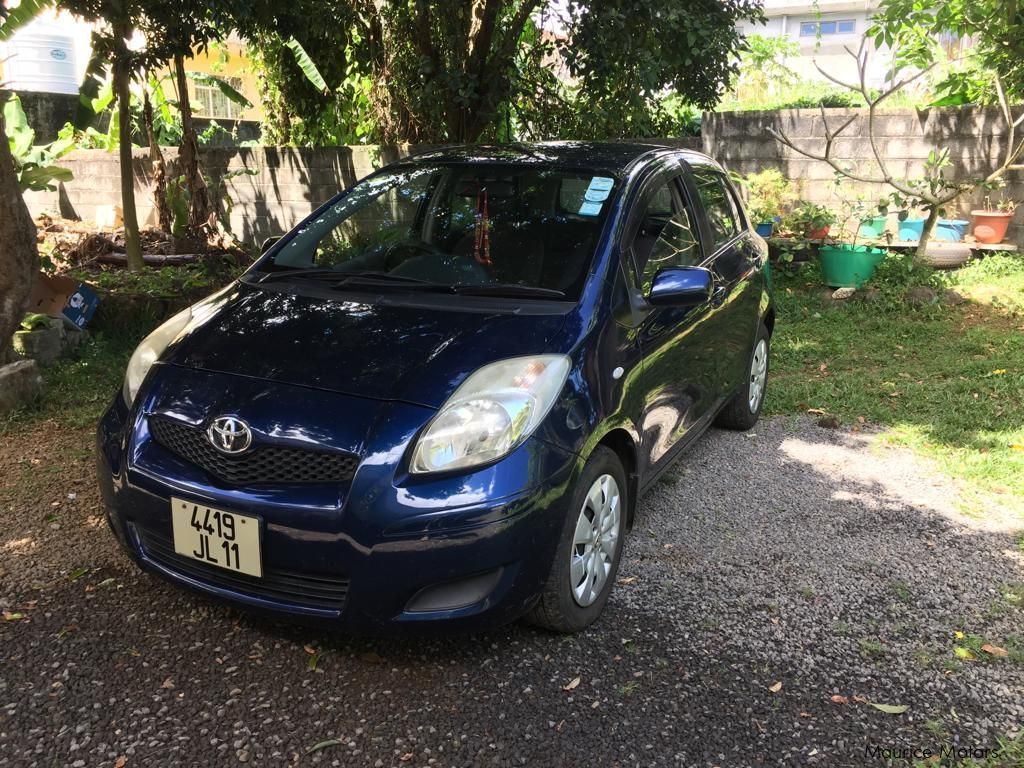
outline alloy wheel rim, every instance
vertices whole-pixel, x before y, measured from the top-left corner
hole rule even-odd
[[[767,345],[764,339],[759,339],[755,349],[751,364],[748,405],[751,413],[755,413],[758,409],[764,392],[766,380],[768,358]]]
[[[614,562],[620,530],[621,511],[619,487],[614,477],[604,473],[594,481],[587,493],[576,523],[570,557],[570,574],[572,591],[575,602],[583,608],[593,604],[603,592]]]

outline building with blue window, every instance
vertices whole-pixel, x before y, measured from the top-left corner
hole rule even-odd
[[[815,2],[795,2],[791,0],[765,0],[764,9],[767,20],[767,25],[742,24],[740,28],[746,34],[757,34],[767,37],[787,36],[799,44],[801,56],[792,58],[786,63],[803,79],[823,79],[814,65],[815,61],[830,74],[851,82],[857,77],[856,65],[846,51],[846,46],[856,50],[866,29],[870,26],[870,17],[879,5],[878,0],[819,0]],[[871,85],[878,86],[884,82],[891,59],[887,50],[875,51],[873,43],[868,42],[871,54],[867,77]]]

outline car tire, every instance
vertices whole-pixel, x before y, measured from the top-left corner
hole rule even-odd
[[[764,324],[760,324],[757,336],[750,354],[746,377],[740,389],[717,416],[716,425],[728,429],[742,431],[750,430],[758,422],[763,405],[769,371],[770,349],[770,334]]]
[[[626,528],[626,515],[629,508],[628,489],[623,465],[615,452],[600,445],[588,459],[576,483],[553,563],[538,602],[525,618],[531,623],[554,632],[573,633],[585,629],[599,617],[608,599],[618,571]]]

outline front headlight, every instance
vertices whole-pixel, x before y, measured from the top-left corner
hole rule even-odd
[[[504,456],[523,442],[544,419],[564,386],[570,367],[570,360],[564,355],[541,355],[507,359],[484,366],[471,375],[451,396],[422,434],[413,451],[410,471],[417,474],[446,471],[476,466]]]
[[[141,342],[132,355],[128,364],[123,386],[123,396],[128,406],[132,405],[148,371],[166,348],[189,322],[192,316],[191,308],[187,308],[172,317],[154,331]]]

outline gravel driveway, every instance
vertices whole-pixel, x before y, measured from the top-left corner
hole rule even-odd
[[[865,435],[824,429],[803,418],[764,421],[753,435],[712,432],[642,502],[617,586],[602,621],[578,637],[558,637],[518,624],[492,634],[442,639],[355,639],[269,623],[176,590],[131,568],[103,525],[93,484],[89,432],[45,424],[0,448],[0,603],[9,620],[0,621],[0,766],[351,765],[355,766],[580,765],[883,765],[878,749],[995,748],[995,738],[1024,728],[1024,560],[1012,520],[964,518],[956,511],[956,489],[900,450],[873,446]],[[902,715],[880,711],[870,703],[910,707]],[[958,644],[978,660],[957,659]]]

